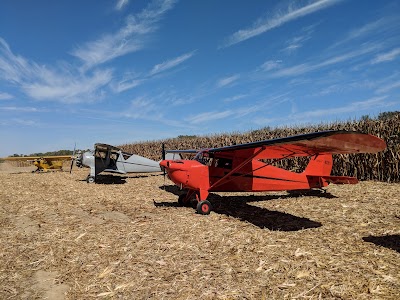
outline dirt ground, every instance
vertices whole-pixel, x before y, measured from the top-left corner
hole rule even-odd
[[[330,186],[325,194],[291,195],[282,193],[240,194],[211,194],[210,199],[215,209],[209,216],[197,215],[194,209],[177,206],[177,196],[179,190],[160,174],[135,174],[128,176],[105,176],[96,184],[88,184],[85,180],[88,170],[74,170],[72,175],[67,172],[50,172],[41,174],[19,173],[19,169],[5,171],[3,166],[0,177],[0,299],[400,299],[400,185],[366,181],[356,185]]]

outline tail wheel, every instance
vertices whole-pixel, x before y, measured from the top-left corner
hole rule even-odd
[[[198,202],[196,210],[198,214],[207,215],[211,213],[212,207],[211,203],[207,200],[203,200],[203,201]]]
[[[86,180],[88,184],[89,183],[94,183],[95,182],[95,178],[96,177],[92,176],[89,175]]]

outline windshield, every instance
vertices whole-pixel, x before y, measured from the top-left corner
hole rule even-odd
[[[197,153],[194,159],[195,160],[201,163],[201,164],[210,166],[212,162],[212,158],[210,157],[208,151],[206,150],[204,150]]]

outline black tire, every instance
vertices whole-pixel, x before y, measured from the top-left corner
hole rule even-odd
[[[212,207],[211,203],[207,200],[203,200],[203,201],[198,202],[196,210],[198,214],[207,215],[212,211]]]
[[[96,177],[92,176],[89,175],[86,180],[88,184],[89,183],[94,183],[95,182],[95,178]]]

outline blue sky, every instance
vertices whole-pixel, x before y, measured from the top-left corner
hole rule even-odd
[[[353,119],[368,114],[374,116],[384,111],[400,110],[400,1],[330,0],[308,1],[237,1],[223,0],[183,1],[163,0],[69,1],[17,1],[0,2],[0,157],[20,153],[24,154],[73,148],[75,141],[78,148],[92,148],[97,141],[116,145],[131,142],[162,139],[184,135],[201,135],[246,131],[260,128]]]

